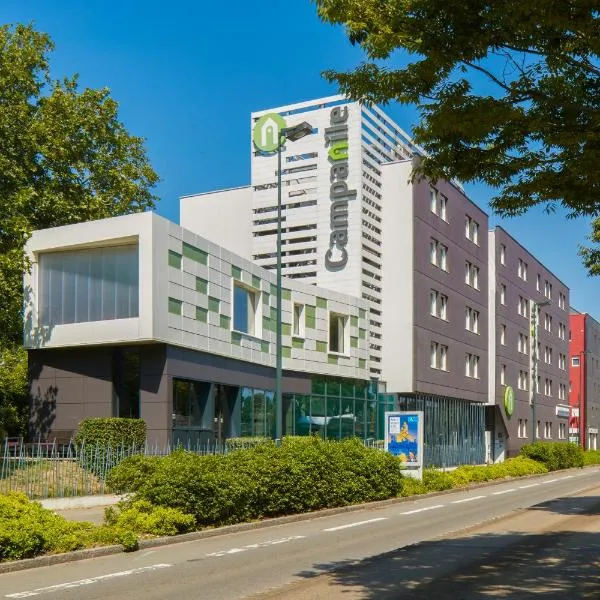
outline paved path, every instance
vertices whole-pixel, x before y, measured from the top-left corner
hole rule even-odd
[[[161,600],[169,598],[242,598],[254,595],[266,598],[451,598],[455,600],[532,597],[515,595],[522,584],[526,591],[553,572],[562,574],[553,585],[562,591],[553,596],[535,596],[555,600],[566,598],[599,598],[597,555],[588,556],[588,548],[598,545],[597,515],[600,501],[600,469],[595,468],[497,485],[399,504],[182,543],[131,554],[109,556],[0,576],[0,598],[96,599]],[[579,546],[590,571],[583,569],[584,581],[572,569],[572,549]],[[529,584],[520,575],[528,559],[539,556],[540,573],[531,572]],[[568,585],[579,585],[579,595],[563,595],[568,577],[563,573],[572,573]],[[516,520],[507,528],[505,519],[490,523],[490,519],[509,516]],[[509,586],[503,596],[498,584]],[[480,586],[496,586],[492,593]],[[443,535],[442,541],[430,542]]]

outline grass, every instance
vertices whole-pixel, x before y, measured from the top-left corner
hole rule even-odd
[[[0,493],[16,492],[25,494],[32,499],[81,496],[104,493],[108,491],[106,484],[98,477],[84,468],[74,460],[65,459],[49,460],[33,460],[24,462],[20,461],[16,467],[11,467],[0,475]]]

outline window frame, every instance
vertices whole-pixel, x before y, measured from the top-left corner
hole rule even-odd
[[[261,338],[262,334],[262,309],[261,294],[259,290],[237,279],[232,279],[231,314],[231,330],[246,336],[257,338]],[[250,323],[252,323],[251,331],[245,331],[237,327],[238,323],[236,313],[236,288],[244,292],[247,298],[252,297],[253,301],[248,303],[246,316],[248,323],[248,327],[250,330]]]

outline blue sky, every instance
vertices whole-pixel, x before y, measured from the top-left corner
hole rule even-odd
[[[62,0],[3,0],[0,9],[2,23],[33,22],[37,28],[50,34],[57,47],[50,61],[55,79],[78,72],[82,86],[108,87],[120,105],[120,116],[131,132],[146,138],[150,160],[162,179],[155,192],[161,197],[157,212],[178,222],[178,197],[185,194],[248,184],[250,174],[249,115],[251,111],[337,93],[319,74],[326,69],[348,70],[361,61],[362,53],[347,42],[342,30],[319,22],[314,5],[308,0],[265,0],[216,2],[183,0],[167,3],[156,0],[110,2]],[[561,212],[550,216],[537,209],[523,217],[501,220],[490,214],[490,225],[501,224],[571,288],[571,305],[600,319],[600,279],[588,278],[577,255],[577,247],[589,232],[589,223],[583,219],[568,221]],[[416,108],[392,105],[384,110],[409,132],[419,116]],[[468,195],[486,211],[492,191],[480,185],[465,185]]]

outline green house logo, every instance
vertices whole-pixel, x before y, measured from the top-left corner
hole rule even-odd
[[[507,386],[505,391],[504,398],[504,408],[507,416],[509,417],[513,414],[515,406],[514,392],[512,386]]]
[[[285,120],[277,113],[269,113],[259,118],[254,126],[252,138],[255,146],[258,150],[265,152],[273,152],[277,150],[279,146],[279,134],[280,130],[286,127]]]

